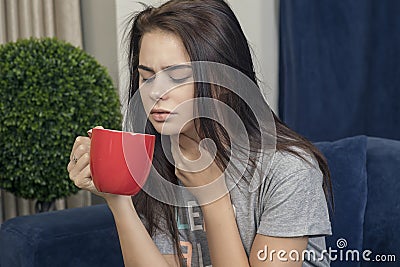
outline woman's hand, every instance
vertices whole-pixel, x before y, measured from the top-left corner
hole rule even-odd
[[[69,174],[70,179],[73,181],[76,186],[82,189],[87,190],[99,196],[104,198],[107,202],[112,199],[118,198],[122,198],[126,197],[130,199],[130,196],[121,196],[100,192],[96,188],[93,182],[90,169],[90,152],[91,136],[89,133],[89,137],[79,136],[75,140],[70,156],[70,161],[67,167]],[[98,126],[94,128],[104,129],[102,126]]]
[[[90,147],[91,141],[90,137],[78,136],[75,141],[70,155],[70,161],[67,167],[69,174],[70,179],[74,182],[75,185],[81,189],[87,190],[99,196],[103,196],[104,193],[99,192],[94,185],[91,175],[90,166]],[[99,126],[95,128],[104,128]]]
[[[171,149],[175,164],[175,174],[180,180],[192,193],[197,199],[200,205],[207,204],[216,200],[228,193],[226,186],[223,172],[217,165],[214,159],[215,155],[210,154],[210,152],[203,148],[198,141],[184,134],[171,136]]]
[[[70,157],[70,161],[67,168],[69,173],[70,178],[79,188],[87,190],[105,199],[113,215],[119,238],[120,244],[125,266],[168,266],[168,262],[171,261],[171,255],[164,258],[151,238],[136,211],[132,201],[131,196],[111,194],[99,192],[95,187],[91,176],[90,165],[90,150],[91,138],[90,133],[88,137],[78,136],[73,146]],[[99,129],[104,127],[95,127]]]

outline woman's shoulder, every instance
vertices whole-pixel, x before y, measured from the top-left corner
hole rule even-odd
[[[306,169],[318,167],[318,162],[314,156],[310,151],[307,151],[302,148],[294,146],[290,146],[287,151],[282,149],[276,151],[273,160],[273,166],[281,168],[289,168],[293,170],[296,169]]]
[[[290,147],[289,151],[287,150],[279,150],[275,151],[270,169],[266,178],[261,185],[259,191],[261,201],[258,204],[262,212],[258,233],[266,235],[284,237],[323,235],[331,233],[327,205],[322,185],[323,183],[323,175],[319,167],[318,162],[312,153],[297,147]]]
[[[268,176],[275,179],[288,177],[292,176],[297,173],[308,173],[315,172],[319,176],[323,174],[320,170],[318,162],[312,153],[301,148],[292,146],[293,147],[289,147],[289,151],[287,150],[276,150],[271,161]]]

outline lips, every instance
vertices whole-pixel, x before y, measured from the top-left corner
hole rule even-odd
[[[170,115],[174,114],[167,110],[161,109],[153,109],[152,111],[151,109],[150,115],[155,121],[160,122],[164,122]]]

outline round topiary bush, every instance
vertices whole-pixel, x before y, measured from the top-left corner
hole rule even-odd
[[[116,129],[121,129],[121,115],[118,95],[105,68],[98,64],[94,58],[83,51],[67,43],[55,39],[46,38],[42,39],[28,39],[0,45],[0,187],[21,197],[45,202],[49,202],[61,197],[65,197],[78,191],[74,184],[70,181],[66,167],[69,161],[70,151],[77,135],[86,135],[87,130],[97,125],[102,125],[107,128]]]

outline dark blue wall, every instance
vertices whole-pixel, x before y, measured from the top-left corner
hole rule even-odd
[[[396,139],[400,139],[400,0],[280,0],[280,97],[279,102],[280,118],[296,131],[314,141],[338,139],[344,137],[362,134]]]

